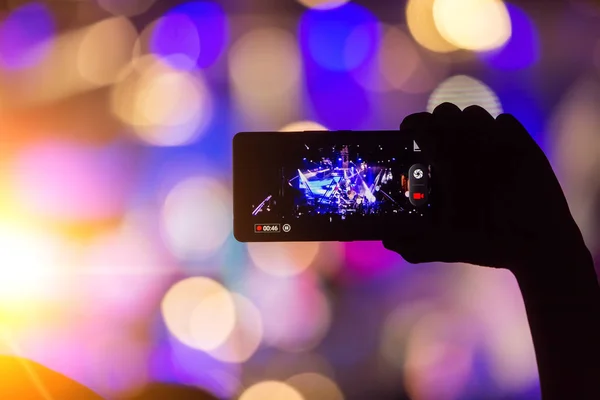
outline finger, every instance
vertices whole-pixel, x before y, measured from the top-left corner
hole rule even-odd
[[[432,114],[427,112],[420,112],[422,113],[417,113],[409,115],[410,116],[405,117],[400,126],[400,130],[421,130],[427,128],[432,122]]]
[[[434,144],[431,135],[432,134],[433,118],[432,114],[427,112],[418,113],[412,114],[404,118],[404,119],[400,126],[400,130],[411,134],[428,161],[434,163],[436,158]]]
[[[519,135],[523,140],[528,140],[531,144],[535,144],[535,142],[525,127],[521,123],[520,121],[511,114],[507,113],[504,113],[499,115],[496,119],[500,125],[506,128],[511,128],[512,133],[515,135]]]
[[[462,114],[462,120],[460,121],[462,128],[456,135],[454,139],[456,141],[455,145],[456,149],[464,160],[470,160],[469,163],[475,160],[480,160],[483,155],[483,149],[488,143],[488,136],[490,136],[496,120],[483,108],[476,105],[466,107]]]
[[[386,249],[393,251],[397,253],[408,262],[412,264],[418,264],[434,262],[448,262],[446,263],[465,261],[461,258],[470,252],[464,252],[458,244],[450,237],[446,235],[431,234],[420,238],[402,238],[391,241],[384,241],[383,244]]]
[[[480,106],[474,105],[465,108],[463,112],[464,121],[464,129],[459,136],[461,157],[460,163],[461,169],[470,171],[468,182],[463,181],[457,183],[461,192],[473,192],[478,194],[478,201],[488,204],[493,201],[493,191],[491,187],[501,180],[501,175],[497,177],[492,168],[495,164],[490,164],[491,160],[496,157],[495,148],[490,145],[490,137],[494,135],[496,121],[490,113]],[[488,207],[474,207],[469,218],[463,218],[460,222],[470,229],[478,231],[485,231],[491,229],[493,222],[490,217]]]
[[[466,108],[463,112],[465,127],[464,135],[467,141],[467,148],[472,147],[477,147],[479,154],[490,147],[490,137],[494,135],[494,130],[497,124],[493,116],[488,111],[481,107],[474,105]],[[483,156],[487,156],[487,154],[482,154]]]
[[[500,127],[506,134],[504,141],[507,151],[515,155],[509,166],[515,176],[519,176],[521,171],[528,171],[529,174],[535,176],[537,180],[537,185],[556,194],[548,196],[545,203],[529,213],[530,218],[535,219],[536,217],[541,219],[540,224],[551,222],[547,217],[550,213],[544,212],[544,208],[553,209],[568,209],[568,203],[550,162],[543,151],[537,144],[533,138],[522,124],[513,116],[509,114],[501,114],[497,120]],[[551,220],[558,220],[561,218],[556,219],[552,216]]]
[[[496,127],[491,142],[494,147],[494,154],[489,159],[489,168],[495,177],[494,181],[498,182],[496,187],[494,199],[496,209],[501,210],[504,205],[514,203],[515,190],[521,193],[533,190],[526,177],[533,177],[534,183],[533,188],[540,187],[545,191],[550,190],[551,186],[547,186],[551,168],[544,154],[524,127],[515,117],[509,114],[502,114],[496,118]],[[545,202],[534,205],[524,202],[519,209],[511,210],[513,218],[503,218],[504,213],[498,213],[493,224],[500,235],[508,235],[519,231],[522,238],[528,233],[534,235],[538,226],[545,226],[541,223],[533,223],[538,215],[547,216],[544,210],[556,197],[552,195],[546,198]],[[501,176],[514,178],[513,191],[502,190],[499,186]],[[524,218],[530,222],[526,227],[521,222]]]
[[[433,262],[437,260],[437,258],[433,251],[424,251],[423,242],[431,243],[424,238],[422,239],[415,240],[408,238],[403,239],[384,240],[383,245],[386,249],[397,253],[408,262],[412,264],[419,264],[429,262]],[[432,249],[437,250],[432,244]]]
[[[491,135],[492,130],[495,123],[495,120],[489,112],[480,106],[474,105],[466,108],[463,112],[463,119],[465,124],[468,129],[466,130],[465,134],[472,135],[473,138],[480,139]]]
[[[432,262],[455,263],[459,262],[494,267],[502,265],[502,261],[496,257],[503,252],[497,251],[502,246],[495,246],[485,238],[452,234],[433,234],[424,239],[401,239],[384,242],[384,247],[389,250],[396,252],[409,263],[414,264],[430,263]]]
[[[463,114],[467,116],[471,119],[476,120],[482,123],[489,124],[494,122],[494,118],[487,110],[480,106],[476,105],[473,105],[468,107],[463,110]]]
[[[436,179],[432,179],[432,192],[436,193],[436,204],[432,209],[432,216],[436,230],[443,229],[465,222],[460,220],[460,212],[461,206],[460,202],[456,197],[457,190],[456,186],[457,178],[463,169],[461,164],[465,158],[460,151],[461,134],[464,130],[462,111],[456,105],[449,103],[442,103],[433,110],[434,125],[431,132],[432,146],[435,150],[436,171],[435,175]]]
[[[491,137],[494,136],[497,123],[490,113],[480,106],[474,105],[466,108],[463,112],[463,123],[464,128],[458,139],[460,142],[460,148],[462,155],[465,160],[472,160],[467,162],[476,167],[482,167],[490,157],[494,155],[495,150],[491,144]],[[484,175],[485,171],[478,171]]]
[[[521,170],[528,170],[530,174],[538,174],[544,171],[552,168],[545,154],[522,124],[513,116],[509,114],[501,114],[496,120],[496,129],[491,141],[496,148],[496,163],[499,163],[498,157],[503,157],[502,161],[505,171],[516,174]]]
[[[433,127],[431,133],[434,138],[437,158],[443,161],[456,157],[460,148],[459,142],[460,140],[460,134],[463,130],[463,118],[462,111],[455,105],[451,103],[442,103],[435,108],[433,112]]]
[[[544,154],[533,138],[522,124],[511,114],[502,114],[497,117],[497,125],[499,129],[499,134],[495,139],[496,142],[502,146],[508,148],[513,152],[514,156],[521,156],[530,157],[536,153],[540,153]]]
[[[461,112],[460,108],[454,104],[449,102],[445,102],[435,107],[433,114],[434,116],[444,118],[460,118]]]

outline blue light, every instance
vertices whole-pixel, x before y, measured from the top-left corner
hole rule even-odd
[[[353,3],[348,3],[341,7],[330,10],[317,10],[313,9],[307,10],[301,19],[299,26],[299,34],[303,53],[323,68],[334,71],[351,71],[361,66],[375,55],[380,43],[381,34],[377,19],[372,13],[363,7]]]
[[[353,129],[355,130],[365,128],[371,115],[371,105],[364,88],[359,85],[352,73],[375,56],[381,41],[381,31],[376,17],[365,8],[354,3],[349,3],[333,10],[307,10],[300,20],[298,35],[304,62],[306,89],[309,101],[308,105],[315,114],[313,118],[320,121],[333,130]]]
[[[55,25],[50,12],[44,5],[37,3],[30,3],[21,7],[17,8],[5,19],[0,26],[0,64],[7,69],[20,69],[30,67],[39,62],[49,51],[51,47],[41,45],[52,37],[55,31]]]
[[[221,384],[210,376],[206,371],[212,371],[234,377],[235,371],[235,367],[218,361],[205,353],[199,352],[171,337],[167,336],[166,338],[162,338],[157,346],[153,349],[150,359],[150,373],[152,378],[159,381],[199,387],[212,393],[221,398],[233,398],[232,384]],[[166,330],[166,327],[161,326],[160,330]]]
[[[540,46],[538,34],[536,27],[523,10],[511,4],[507,4],[512,26],[512,35],[508,42],[501,48],[493,51],[482,53],[480,56],[482,60],[492,67],[501,70],[518,70],[527,68],[538,62],[540,57]]]
[[[203,2],[188,2],[173,8],[158,22],[152,34],[150,45],[152,52],[167,59],[175,68],[188,69],[190,63],[199,68],[206,68],[214,64],[223,53],[229,39],[229,26],[223,9],[217,3]]]
[[[508,79],[503,79],[495,84],[497,96],[502,100],[504,112],[512,114],[525,128],[542,149],[546,150],[548,138],[544,135],[545,128],[544,123],[545,119],[543,110],[541,105],[536,97],[536,92],[537,88],[530,78],[530,74],[526,71],[522,71]]]
[[[354,130],[366,129],[369,116],[371,115],[371,105],[363,88],[359,86],[352,76],[348,73],[342,72],[331,72],[307,62],[305,66],[307,92],[313,109],[316,115],[314,119],[318,120],[334,131],[347,129]]]
[[[342,161],[342,158],[339,158],[338,161]]]

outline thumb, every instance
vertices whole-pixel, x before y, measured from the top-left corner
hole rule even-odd
[[[450,249],[443,240],[438,240],[431,234],[420,237],[404,237],[392,239],[387,239],[383,241],[383,246],[387,249],[395,252],[402,256],[406,261],[412,264],[418,264],[432,262],[443,261],[450,258]]]
[[[386,249],[397,253],[408,262],[412,264],[418,264],[435,262],[454,263],[458,262],[486,266],[493,266],[498,264],[498,260],[492,259],[497,252],[492,249],[489,241],[482,238],[453,233],[450,235],[430,234],[422,238],[413,238],[391,239],[384,240],[383,244]]]

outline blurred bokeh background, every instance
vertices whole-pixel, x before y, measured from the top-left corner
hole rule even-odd
[[[74,378],[108,398],[130,398],[152,381],[198,386],[220,398],[250,400],[378,400],[539,399],[539,386],[532,343],[518,287],[509,273],[463,265],[409,265],[377,243],[239,244],[232,237],[231,192],[231,139],[241,130],[350,129],[396,129],[405,115],[430,109],[447,100],[462,106],[479,103],[495,115],[507,111],[518,117],[550,157],[591,251],[600,255],[600,5],[597,1],[400,0],[372,1],[277,0],[176,1],[164,0],[61,0],[36,2],[10,0],[0,1],[0,353],[23,355]]]

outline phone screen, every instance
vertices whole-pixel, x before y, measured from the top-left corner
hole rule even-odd
[[[341,241],[380,240],[391,235],[399,229],[424,229],[430,220],[433,194],[431,190],[432,172],[415,140],[407,132],[393,131],[336,131],[332,132],[266,132],[240,133],[234,137],[234,235],[243,242],[286,241]]]

